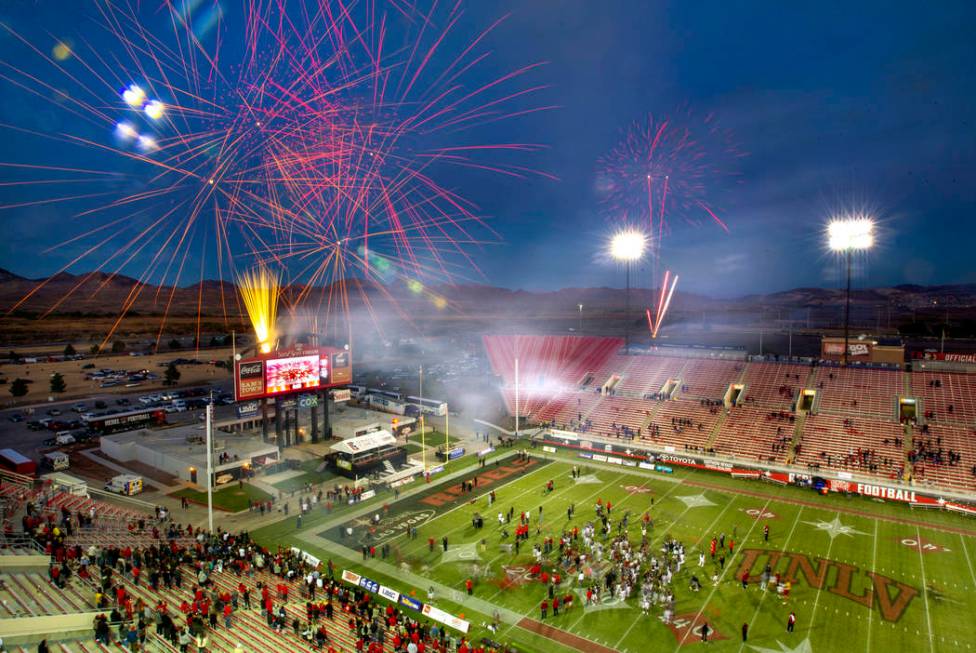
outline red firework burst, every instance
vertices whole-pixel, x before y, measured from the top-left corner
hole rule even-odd
[[[463,263],[481,218],[468,200],[440,180],[446,167],[473,169],[520,177],[539,174],[521,162],[539,144],[488,142],[478,127],[551,108],[533,101],[545,85],[527,83],[542,63],[492,74],[485,37],[504,23],[504,16],[473,36],[462,34],[463,3],[417,5],[403,0],[346,3],[339,0],[245,0],[232,12],[224,12],[217,1],[152,3],[100,1],[95,5],[115,47],[108,49],[77,37],[77,45],[49,56],[28,38],[3,25],[22,47],[31,65],[2,64],[0,78],[28,95],[45,100],[64,118],[62,128],[44,133],[13,124],[4,128],[74,146],[92,165],[71,167],[43,161],[1,163],[25,176],[10,184],[25,194],[0,208],[11,210],[51,203],[84,224],[63,242],[76,250],[63,269],[86,264],[93,273],[130,274],[140,283],[120,308],[120,322],[148,287],[185,285],[194,275],[232,276],[244,257],[279,265],[306,283],[340,283],[339,292],[322,295],[340,311],[348,304],[345,281],[351,277],[374,279],[369,262],[380,254],[410,279],[448,274],[455,256]],[[228,26],[224,13],[244,17],[239,27]],[[84,193],[64,192],[81,182],[89,187]],[[158,298],[168,313],[173,296]],[[71,293],[46,310],[56,310]]]
[[[621,140],[605,155],[598,160],[597,189],[606,212],[615,218],[632,225],[643,225],[657,236],[657,246],[673,220],[677,219],[696,225],[710,219],[727,231],[727,224],[719,217],[718,200],[728,187],[730,179],[738,176],[736,163],[744,154],[738,148],[730,131],[719,126],[711,114],[699,118],[689,111],[675,117],[657,118],[651,114],[633,124],[625,131]]]

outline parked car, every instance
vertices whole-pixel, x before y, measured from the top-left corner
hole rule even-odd
[[[86,404],[82,402],[78,402],[71,406],[71,410],[74,412],[81,412],[87,409]]]
[[[62,414],[61,410],[57,408],[52,408],[48,410],[47,409],[47,414],[51,416],[58,416]]]
[[[98,410],[103,410],[108,407],[106,402],[101,400],[97,400],[94,404],[95,409]]]
[[[24,417],[22,415],[15,413],[8,418],[12,422],[20,422],[24,421]]]

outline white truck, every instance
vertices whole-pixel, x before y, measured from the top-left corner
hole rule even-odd
[[[129,496],[141,493],[143,489],[143,477],[130,474],[122,474],[114,477],[105,484],[105,490],[111,492]]]

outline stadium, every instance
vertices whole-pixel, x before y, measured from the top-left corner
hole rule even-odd
[[[717,6],[706,12],[675,2],[441,2],[424,0],[216,0],[155,3],[97,0],[91,3],[12,3],[0,20],[0,153],[0,209],[8,232],[0,250],[0,539],[0,653],[631,653],[708,650],[742,653],[967,652],[976,636],[976,297],[971,257],[972,133],[970,7],[950,4],[917,15],[902,9]]]

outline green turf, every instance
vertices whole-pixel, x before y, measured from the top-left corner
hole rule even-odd
[[[306,484],[310,483],[314,486],[334,480],[338,478],[335,473],[327,469],[320,472],[316,469],[321,465],[322,461],[318,458],[304,461],[300,464],[301,474],[283,480],[271,485],[282,492],[290,492],[303,490]]]
[[[246,483],[241,488],[235,481],[226,486],[213,492],[213,504],[215,508],[230,512],[238,512],[249,508],[249,501],[266,501],[272,498],[267,492]],[[185,497],[192,502],[203,505],[207,505],[207,493],[187,488],[185,488],[170,494],[175,497]]]
[[[409,442],[421,443],[422,439],[428,447],[439,447],[443,445],[446,439],[450,445],[454,445],[462,441],[454,436],[445,436],[444,432],[428,429],[423,438],[420,433],[415,433],[407,437]]]
[[[422,451],[423,447],[417,443],[409,442],[401,447],[410,455],[416,454]]]
[[[421,500],[446,489],[435,481],[421,493],[392,504],[378,529],[392,546],[392,564],[460,591],[466,578],[475,578],[475,596],[535,619],[546,591],[538,581],[526,580],[524,571],[532,564],[531,545],[548,535],[557,538],[565,527],[593,520],[595,500],[612,501],[616,518],[631,511],[630,539],[640,541],[639,516],[649,510],[655,524],[648,534],[655,554],[665,536],[683,541],[689,554],[674,582],[677,630],[660,622],[660,607],[643,617],[635,599],[584,609],[577,600],[568,613],[546,619],[549,625],[630,653],[680,649],[682,644],[699,646],[697,633],[683,627],[706,620],[721,638],[708,646],[721,651],[796,651],[807,653],[842,651],[971,651],[976,628],[976,523],[952,513],[913,511],[905,506],[837,495],[822,498],[811,491],[732,479],[721,475],[680,469],[670,476],[610,465],[583,467],[584,476],[595,475],[596,484],[572,482],[569,462],[560,459],[486,485],[486,469],[471,469],[481,481],[477,490],[434,506]],[[336,557],[352,568],[406,592],[405,582],[380,571],[357,556],[359,541],[372,541],[362,520],[352,520],[353,541],[338,536],[338,528],[322,529],[323,517],[296,532],[293,524],[253,534],[263,544],[295,544],[322,557]],[[532,536],[517,555],[501,550],[496,514],[511,507],[532,513]],[[788,602],[772,592],[761,592],[754,581],[743,590],[737,576],[746,561],[754,562],[753,573],[757,575],[771,554],[780,557],[773,570],[795,578]],[[497,638],[531,652],[561,650],[544,637],[518,627],[504,626]],[[699,570],[697,552],[722,533],[735,538],[735,553],[726,561],[724,570],[710,560]],[[395,525],[421,512],[418,539],[410,540]],[[435,602],[446,610],[465,611],[462,594]],[[447,534],[451,550],[467,549],[467,557],[445,556],[438,543]],[[798,615],[797,632],[788,635],[784,624],[791,609]],[[485,528],[477,532],[470,524],[475,511],[486,517]],[[741,624],[750,623],[750,648],[741,647]],[[692,573],[704,582],[697,594],[687,586]],[[573,591],[576,581],[564,572],[563,593]],[[485,495],[492,488],[499,501],[489,509]],[[763,542],[762,525],[770,524],[770,542]],[[566,507],[575,503],[576,517],[567,521]],[[556,490],[546,495],[542,489],[551,478]],[[439,545],[429,552],[426,538],[433,536]],[[751,515],[759,510],[772,515],[757,520]],[[539,505],[544,507],[541,526],[536,525]],[[558,559],[553,553],[547,569]],[[483,614],[471,618],[478,625]]]

